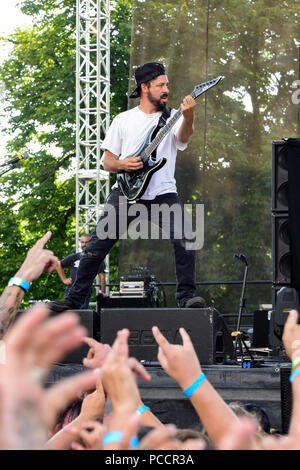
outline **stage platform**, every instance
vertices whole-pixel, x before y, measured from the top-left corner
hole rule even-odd
[[[262,407],[268,414],[272,428],[283,433],[287,433],[290,416],[291,404],[290,388],[288,379],[290,372],[290,363],[283,363],[269,362],[258,368],[244,369],[240,366],[224,365],[215,365],[203,366],[203,370],[210,381],[226,402],[254,403]],[[138,380],[142,399],[151,409],[156,416],[164,423],[174,423],[181,428],[198,428],[199,424],[198,418],[188,399],[183,396],[180,388],[164,371],[160,366],[145,367],[153,378],[149,383]],[[79,373],[85,369],[81,364],[56,364],[45,381],[45,385],[49,386],[65,377]]]

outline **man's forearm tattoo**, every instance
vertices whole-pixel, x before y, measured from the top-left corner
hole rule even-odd
[[[17,311],[22,299],[22,296],[20,292],[17,293],[16,296],[10,292],[4,292],[0,299],[0,339],[2,339],[5,334],[10,326],[14,322]],[[13,300],[14,296],[16,298]]]

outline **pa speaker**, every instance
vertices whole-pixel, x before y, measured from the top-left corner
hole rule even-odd
[[[290,284],[291,280],[291,275],[292,261],[290,247],[290,238],[289,219],[288,214],[280,214],[276,213],[272,215],[272,231],[273,261],[273,282],[277,284]]]
[[[272,235],[273,281],[276,284],[290,285],[300,291],[300,247],[299,243],[300,223],[300,188],[299,184],[300,172],[300,139],[291,138],[280,141],[272,142]]]
[[[80,320],[80,324],[86,328],[87,332],[87,336],[100,340],[100,320],[98,315],[95,311],[91,310],[73,310],[79,316]],[[78,348],[74,350],[69,353],[65,357],[60,360],[60,363],[67,364],[82,364],[82,360],[86,357],[89,350],[89,346],[85,343],[82,343]]]
[[[272,310],[263,309],[265,310],[260,310],[254,311],[253,320],[253,337],[252,348],[269,348],[269,337],[270,321]]]
[[[99,341],[100,339],[100,320],[99,316],[95,311],[91,310],[71,310],[78,315],[80,320],[80,324],[86,328],[87,332],[87,336],[91,337]],[[76,349],[67,354],[65,357],[60,359],[60,363],[65,364],[82,364],[82,360],[87,354],[89,350],[89,346],[85,343],[84,343]],[[26,310],[18,310],[16,317],[18,317],[26,312]],[[51,317],[55,317],[61,314],[52,312],[51,313]]]
[[[276,141],[272,143],[272,250],[273,272],[273,283],[284,285],[291,283],[291,277],[292,263],[290,245],[289,199],[289,172],[288,161],[290,148],[286,141]]]
[[[283,212],[288,211],[288,167],[287,146],[285,141],[274,141],[272,144],[272,211],[278,212]]]
[[[224,364],[231,360],[235,360],[235,356],[232,339],[225,323],[220,314],[214,308],[204,308],[200,309],[192,308],[180,309],[160,308],[158,309],[152,308],[150,309],[102,309],[101,314],[101,342],[106,343],[111,345],[114,341],[118,330],[125,328],[130,329],[129,345],[130,355],[135,357],[139,360],[152,361],[157,361],[157,357],[158,347],[152,333],[152,326],[157,326],[171,344],[182,344],[179,328],[183,326],[190,336],[201,364]]]

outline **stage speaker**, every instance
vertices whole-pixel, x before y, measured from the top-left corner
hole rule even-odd
[[[253,322],[253,337],[252,348],[269,348],[269,338],[270,320],[272,311],[267,309],[260,310],[254,311]]]
[[[291,365],[285,365],[280,368],[280,377],[281,399],[281,409],[282,425],[281,434],[288,434],[292,412],[292,393],[291,384],[289,379],[291,372]]]
[[[288,211],[288,167],[287,146],[285,141],[273,141],[272,144],[272,212],[284,212]]]
[[[288,146],[286,141],[274,141],[272,144],[272,249],[273,271],[273,282],[276,284],[290,284],[291,280],[291,264],[290,241],[289,216],[288,181]]]
[[[80,325],[84,326],[87,331],[87,336],[91,337],[95,339],[100,340],[100,320],[99,316],[95,311],[91,310],[73,310],[79,316],[80,320]],[[72,351],[59,361],[60,363],[65,364],[82,364],[82,360],[86,357],[89,350],[89,346],[85,343],[82,343],[78,348]]]
[[[235,356],[232,339],[222,316],[214,308],[206,308],[198,309],[194,308],[186,309],[159,308],[159,309],[152,308],[150,309],[102,309],[101,314],[101,342],[106,343],[111,345],[115,339],[117,331],[127,327],[130,331],[129,343],[130,355],[135,357],[139,360],[152,361],[157,361],[157,355],[158,347],[152,333],[152,326],[158,326],[170,343],[177,344],[182,344],[179,328],[183,326],[190,336],[201,364],[224,364],[235,359]]]
[[[300,172],[300,139],[294,138],[280,140],[272,142],[272,247],[273,269],[273,283],[279,285],[289,285],[300,291],[300,246],[299,242],[300,224],[300,188],[299,184]]]
[[[91,337],[99,341],[100,341],[100,318],[96,311],[90,310],[71,310],[78,315],[80,320],[80,324],[86,328],[87,332],[87,336]],[[61,358],[59,362],[62,364],[70,364],[68,363],[77,364],[82,364],[82,360],[88,354],[89,346],[84,343],[76,349],[67,354],[64,358]],[[26,310],[19,310],[17,313],[16,318],[25,313],[26,313]],[[51,317],[54,317],[60,315],[60,313],[51,313]]]
[[[291,280],[291,260],[290,243],[289,220],[288,214],[280,214],[276,213],[272,215],[272,235],[273,257],[273,282],[277,284],[290,284]]]

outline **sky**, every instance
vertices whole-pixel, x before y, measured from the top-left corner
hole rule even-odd
[[[30,18],[22,13],[17,5],[17,0],[4,0],[4,7],[0,16],[0,37],[7,37],[11,33],[18,27],[30,25]],[[6,161],[7,157],[10,158],[6,154],[5,148],[7,140],[9,140],[9,136],[5,134],[2,130],[6,126],[6,121],[2,114],[3,112],[4,103],[0,101],[0,162]],[[9,51],[9,46],[0,41],[0,63],[2,63],[5,58],[7,58]]]
[[[2,10],[0,18],[0,36],[6,36],[14,31],[18,27],[26,26],[30,24],[30,17],[25,15],[21,12],[19,7],[17,7],[18,0],[5,0],[5,6]],[[1,43],[0,50],[0,62],[7,56],[7,52],[8,48]]]

